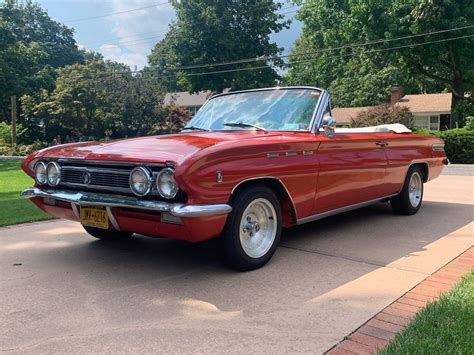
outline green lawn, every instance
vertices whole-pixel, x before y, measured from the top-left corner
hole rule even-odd
[[[33,186],[34,181],[20,169],[21,161],[0,161],[0,226],[22,223],[47,219],[52,218],[39,209],[31,202],[19,196],[20,191],[26,188]]]
[[[437,301],[430,304],[422,311],[418,314],[414,320],[401,334],[397,335],[391,343],[381,354],[473,354],[474,345],[474,271],[467,275],[452,289],[445,294]]]

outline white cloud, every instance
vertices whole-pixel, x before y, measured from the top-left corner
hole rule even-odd
[[[141,70],[147,63],[147,58],[152,48],[166,33],[169,25],[175,16],[174,10],[170,4],[166,4],[112,16],[107,19],[110,24],[112,33],[117,36],[118,40],[114,40],[103,44],[99,47],[99,51],[103,54],[105,58],[127,64],[133,69],[137,68]],[[112,12],[119,12],[148,6],[160,3],[152,0],[112,0]]]

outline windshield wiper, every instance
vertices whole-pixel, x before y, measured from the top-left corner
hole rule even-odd
[[[190,127],[185,127],[180,131],[187,130],[194,130],[203,131],[207,131],[209,130],[200,127],[192,126],[188,126]]]
[[[251,124],[239,122],[231,122],[229,123],[225,123],[223,124],[224,126],[235,127],[251,128],[255,128],[256,130],[260,130],[266,132],[267,132],[267,130],[259,126]]]

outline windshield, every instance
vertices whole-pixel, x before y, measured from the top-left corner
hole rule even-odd
[[[219,96],[212,99],[204,106],[198,112],[190,122],[186,125],[185,129],[226,130],[261,129],[272,131],[309,131],[313,114],[320,97],[320,91],[306,89],[272,89],[274,90],[254,91],[244,92]]]

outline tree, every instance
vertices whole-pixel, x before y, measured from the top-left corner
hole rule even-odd
[[[34,4],[29,0],[21,2],[14,0],[6,0],[0,7],[0,113],[8,117],[9,95],[15,95],[19,97],[26,94],[31,94],[43,89],[50,91],[54,89],[55,69],[70,64],[83,61],[82,56],[73,37],[73,30],[51,19],[48,15],[38,4]]]
[[[461,118],[456,107],[462,102],[467,101],[473,102],[473,96],[466,97],[466,92],[474,92],[474,37],[450,41],[441,42],[426,46],[421,46],[403,50],[399,52],[399,56],[408,66],[424,76],[442,84],[452,93],[452,114],[451,129],[456,121]],[[472,0],[439,0],[435,1],[398,0],[391,2],[390,11],[393,15],[389,18],[387,36],[396,36],[408,34],[417,34],[443,30],[471,25],[474,17],[474,8]],[[445,34],[429,36],[429,40],[442,40],[465,35],[474,34],[471,29]],[[423,38],[415,41],[422,42],[427,40]]]
[[[157,89],[155,80],[142,75],[133,75],[129,67],[123,64],[107,61],[99,60],[88,62],[84,64],[75,64],[58,69],[55,89],[49,94],[45,89],[33,95],[25,95],[21,98],[23,114],[22,121],[32,128],[31,132],[41,129],[46,139],[50,140],[59,133],[102,138],[108,132],[107,136],[115,138],[145,135],[150,133],[155,125],[165,120],[165,114],[160,111],[164,95]]]
[[[400,123],[411,129],[414,128],[414,116],[407,107],[391,106],[387,104],[384,104],[367,109],[359,113],[356,117],[351,119],[350,127],[363,127],[374,126],[384,124]]]
[[[163,40],[156,45],[149,57],[149,63],[155,75],[170,79],[168,89],[186,88],[191,92],[206,90],[221,92],[226,88],[239,89],[274,85],[279,77],[265,57],[274,56],[282,50],[276,44],[270,41],[269,35],[273,32],[278,32],[289,24],[275,11],[281,8],[282,3],[266,0],[255,1],[251,0],[173,0],[172,4],[176,10],[177,19]],[[173,68],[179,67],[231,61],[244,58],[256,58],[263,57],[261,61],[221,66],[210,66],[203,68],[192,68],[177,71]],[[204,75],[194,75],[198,73],[218,71],[237,69],[241,71]],[[282,60],[273,60],[274,64],[281,65]],[[263,67],[258,69],[247,70],[245,69]]]
[[[141,73],[134,76],[129,72],[125,72],[120,76],[115,75],[107,77],[104,82],[107,101],[105,112],[105,124],[107,129],[111,131],[113,137],[126,137],[147,135],[152,133],[154,126],[165,120],[164,114],[160,111],[163,103],[164,94],[158,88],[158,80]]]
[[[188,109],[174,105],[169,105],[158,108],[158,111],[162,119],[159,123],[155,124],[150,131],[150,133],[157,134],[165,134],[176,133],[180,131],[186,124],[191,118],[191,114]]]
[[[355,45],[384,37],[383,36],[385,13],[383,0],[368,2],[356,2],[345,0],[309,0],[304,2],[297,16],[304,24],[302,33],[291,53],[289,73],[284,82],[294,85],[311,85],[325,87],[332,93],[333,103],[337,106],[362,106],[375,105],[388,101],[391,87],[396,84],[402,87],[406,93],[441,90],[443,87],[414,73],[409,67],[404,66],[392,52],[369,52],[381,46],[359,46]],[[366,33],[364,28],[373,24],[374,31],[380,29],[378,33]]]

